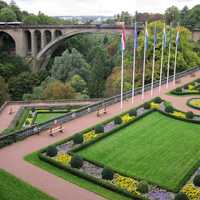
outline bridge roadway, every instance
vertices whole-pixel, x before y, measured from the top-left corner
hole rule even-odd
[[[59,200],[103,200],[104,198],[96,194],[64,180],[27,162],[24,160],[24,156],[63,139],[72,135],[77,132],[78,132],[99,122],[101,122],[114,116],[121,112],[120,107],[120,103],[116,103],[108,107],[108,114],[101,117],[96,117],[96,112],[90,113],[84,116],[71,121],[64,124],[64,134],[59,135],[56,137],[49,137],[47,131],[43,132],[42,134],[33,136],[23,141],[13,144],[2,149],[0,149],[0,167],[28,183],[34,186],[44,192]],[[187,99],[192,98],[192,96],[181,97],[175,96],[170,96],[166,94],[176,87],[187,83],[195,79],[200,76],[200,71],[196,72],[196,77],[192,77],[188,75],[181,79],[181,84],[174,86],[171,81],[167,90],[164,84],[162,91],[159,95],[157,87],[154,91],[154,96],[160,95],[163,99],[171,101],[174,106],[180,110],[187,111],[191,110],[200,115],[200,111],[194,110],[188,107],[186,104]],[[134,104],[131,103],[131,99],[124,102],[124,111],[137,106],[141,104],[141,95],[135,96]],[[145,94],[145,101],[152,99],[148,90]]]

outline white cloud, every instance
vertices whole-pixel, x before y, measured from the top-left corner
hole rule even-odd
[[[122,11],[127,11],[133,14],[136,10],[140,12],[163,12],[169,7],[173,5],[177,6],[181,9],[185,5],[191,7],[199,3],[199,0],[58,0],[54,1],[50,0],[15,0],[18,6],[22,9],[37,14],[40,10],[44,13],[52,16],[65,15],[113,15],[121,12]],[[11,0],[5,0],[8,2]]]

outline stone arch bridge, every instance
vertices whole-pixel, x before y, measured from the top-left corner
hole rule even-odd
[[[15,44],[15,53],[22,57],[30,58],[30,62],[32,62],[33,66],[33,70],[37,70],[37,67],[47,66],[46,65],[54,50],[61,44],[62,44],[65,39],[81,33],[121,33],[121,29],[122,29],[121,25],[25,25],[21,24],[17,25],[10,25],[0,25],[0,33],[6,33],[11,36]],[[200,29],[196,28],[192,30],[192,36],[194,41],[200,40]],[[126,29],[128,34],[133,34],[133,27],[127,25]],[[139,32],[143,28],[143,24],[139,26]],[[0,36],[0,44],[2,42]]]
[[[122,26],[118,25],[60,25],[42,25],[38,26],[34,25],[23,25],[0,25],[0,32],[6,33],[11,36],[15,43],[15,51],[18,56],[24,57],[31,58],[34,66],[44,66],[46,65],[54,50],[61,44],[62,44],[65,39],[81,33],[121,33]],[[128,34],[133,34],[133,27],[127,25],[126,29]],[[36,67],[32,68],[37,71]],[[143,27],[141,26],[139,30]]]

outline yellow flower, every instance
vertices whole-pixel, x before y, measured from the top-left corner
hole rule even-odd
[[[183,187],[182,192],[186,194],[189,199],[190,200],[199,200],[200,194],[200,188],[195,187],[192,183],[190,183],[188,184]]]
[[[58,162],[63,163],[61,164],[68,165],[69,164],[71,160],[71,156],[68,154],[61,152],[63,153],[59,153],[56,157],[52,158]]]
[[[150,104],[151,109],[159,109],[160,107],[160,105],[156,103],[152,102]]]
[[[127,123],[134,119],[136,117],[132,116],[128,115],[130,114],[126,114],[121,117],[123,123]]]
[[[90,141],[91,140],[95,138],[96,138],[97,135],[96,135],[94,131],[89,131],[91,132],[88,132],[84,134],[83,135],[84,142]]]
[[[174,116],[180,118],[186,118],[185,113],[180,112],[176,111],[175,111],[171,114]]]
[[[141,194],[137,191],[138,183],[138,182],[132,178],[122,176],[118,174],[114,177],[113,182],[113,184],[134,194],[140,195]]]

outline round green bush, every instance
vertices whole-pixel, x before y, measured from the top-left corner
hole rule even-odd
[[[83,143],[83,135],[81,134],[75,134],[72,139],[74,144],[79,144]]]
[[[36,107],[32,107],[31,109],[32,113],[34,113],[36,109],[34,108]]]
[[[178,88],[176,89],[175,90],[176,93],[181,93],[182,92],[182,88]]]
[[[58,152],[57,148],[54,146],[50,146],[49,148],[48,146],[47,153],[46,151],[47,156],[52,157],[56,156]]]
[[[161,103],[162,101],[163,100],[159,97],[155,97],[154,99],[154,103]]]
[[[74,168],[80,169],[82,167],[83,163],[83,161],[82,157],[81,157],[77,155],[73,156],[70,162],[71,167]]]
[[[104,126],[102,125],[97,125],[94,129],[96,134],[101,133],[105,132],[104,131]]]
[[[186,118],[188,119],[192,119],[194,116],[193,112],[190,111],[186,113]]]
[[[151,103],[148,102],[144,103],[143,107],[145,108],[143,109],[150,109],[150,104]]]
[[[114,124],[117,125],[118,125],[122,123],[122,121],[121,117],[116,117],[114,120]]]
[[[113,171],[112,170],[108,168],[104,168],[101,174],[102,174],[102,178],[106,180],[112,180],[114,175]]]
[[[193,182],[195,186],[196,186],[200,187],[200,175],[196,175],[194,178]]]
[[[149,189],[148,184],[145,182],[140,182],[138,185],[138,186],[137,190],[141,193],[145,193],[143,194],[148,193]]]
[[[165,107],[165,112],[170,113],[171,113],[175,110],[174,109],[171,105],[169,105]]]
[[[189,200],[189,199],[185,193],[179,192],[181,193],[179,193],[176,195],[174,200]]]
[[[137,110],[134,109],[129,112],[129,116],[133,117],[131,116],[137,116]]]

